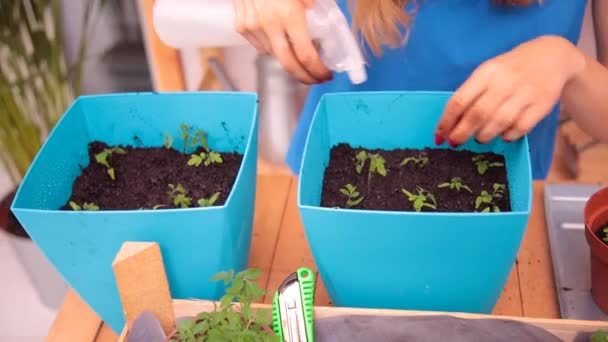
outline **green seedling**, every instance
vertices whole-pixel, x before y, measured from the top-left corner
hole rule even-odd
[[[478,155],[472,158],[472,159],[475,164],[477,168],[477,172],[481,175],[485,174],[490,167],[499,167],[504,166],[504,164],[500,162],[490,162],[489,160],[485,159],[485,155]]]
[[[217,192],[207,199],[203,198],[199,199],[198,202],[197,202],[200,207],[208,207],[213,206],[219,197],[221,193],[219,192]]]
[[[408,201],[412,202],[412,206],[416,212],[421,212],[423,208],[437,209],[436,207],[437,205],[436,200],[433,194],[419,186],[416,186],[416,194],[412,193],[407,190],[403,188],[402,191],[408,198]]]
[[[215,305],[213,311],[199,313],[196,318],[186,319],[179,322],[176,331],[169,334],[168,340],[173,342],[184,341],[280,341],[279,337],[275,335],[270,327],[271,319],[270,309],[252,309],[252,303],[259,301],[266,292],[255,282],[261,274],[260,270],[251,268],[236,274],[232,271],[221,272],[212,277],[212,281],[222,281],[224,286],[228,286],[223,297],[221,297],[219,307]]]
[[[75,211],[82,211],[80,210],[89,211],[96,211],[100,210],[100,207],[93,203],[84,202],[82,206],[76,203],[77,202],[70,201],[69,204],[71,208]]]
[[[607,226],[602,229],[602,241],[606,243],[607,245],[608,243],[608,226]]]
[[[608,342],[608,331],[604,330],[596,330],[592,335],[590,341],[593,342]]]
[[[191,166],[199,167],[202,163],[203,165],[208,166],[213,163],[223,163],[223,160],[221,154],[217,152],[212,151],[208,153],[202,152],[199,154],[192,154],[187,164]]]
[[[168,193],[173,202],[175,206],[178,206],[182,208],[188,208],[191,204],[192,198],[187,196],[189,192],[182,184],[172,185],[174,184],[169,184],[170,191]]]
[[[460,191],[460,189],[464,189],[468,191],[470,193],[472,193],[472,190],[468,186],[463,183],[462,182],[461,178],[457,177],[453,177],[450,181],[451,182],[442,183],[438,185],[438,188],[445,188],[449,187],[450,189]]]
[[[167,133],[165,133],[164,136],[164,147],[167,149],[171,149],[174,141],[173,137]]]
[[[181,133],[181,137],[184,142],[183,153],[186,153],[188,147],[195,147],[199,144],[208,152],[210,151],[207,138],[208,134],[204,131],[200,130],[196,130],[194,133],[192,132],[193,128],[186,124],[180,124]]]
[[[360,192],[356,190],[358,189],[356,187],[351,184],[347,184],[344,186],[345,187],[340,189],[340,192],[346,196],[347,196],[346,205],[347,208],[351,208],[360,204],[362,201],[364,197],[360,197]]]
[[[482,191],[480,195],[476,198],[475,203],[475,209],[479,209],[483,205],[487,205],[481,212],[487,213],[492,211],[496,212],[500,212],[500,208],[495,204],[495,200],[503,197],[503,194],[506,187],[504,184],[494,183],[493,188],[493,192],[491,194],[485,190]]]
[[[415,163],[419,168],[423,168],[425,166],[429,163],[429,158],[423,153],[422,153],[418,155],[420,156],[414,157],[410,157],[403,159],[401,163],[400,162],[400,167],[402,167],[406,165],[411,162]]]
[[[114,153],[119,154],[126,154],[127,152],[123,149],[119,147],[114,147],[110,149],[106,148],[101,152],[95,155],[96,162],[106,167],[107,168],[107,172],[111,179],[115,181],[115,169],[111,165],[111,158]]]
[[[374,154],[364,151],[360,151],[356,156],[355,164],[356,172],[359,174],[361,174],[366,163],[369,159],[368,178],[368,193],[370,192],[371,186],[371,179],[373,174],[376,173],[382,176],[386,176],[387,172],[385,166],[385,159],[379,154]]]

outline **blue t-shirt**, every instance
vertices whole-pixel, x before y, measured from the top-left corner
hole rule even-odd
[[[363,47],[367,60],[368,79],[364,84],[352,85],[345,74],[335,74],[332,81],[311,87],[287,155],[287,162],[294,173],[298,174],[305,142],[314,111],[320,98],[324,93],[335,92],[395,90],[420,90],[453,91],[468,78],[474,69],[486,60],[508,51],[521,43],[543,35],[559,35],[576,44],[578,40],[586,6],[587,0],[544,0],[542,4],[524,7],[494,6],[490,0],[427,0],[421,1],[410,28],[409,38],[404,46],[395,49],[385,48],[382,57],[376,57],[368,47]],[[552,160],[559,114],[559,104],[528,135],[534,179],[546,179]],[[351,18],[345,0],[338,0],[339,4],[350,22]],[[549,55],[543,58],[553,58]]]

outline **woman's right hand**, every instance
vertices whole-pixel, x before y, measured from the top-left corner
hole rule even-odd
[[[285,70],[297,79],[306,84],[321,83],[332,79],[332,73],[322,62],[319,54],[308,32],[305,12],[306,8],[314,5],[314,0],[235,0],[236,18],[235,23],[237,31],[243,36],[261,53],[274,55]]]

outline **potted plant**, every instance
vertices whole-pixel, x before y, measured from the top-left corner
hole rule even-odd
[[[594,300],[598,306],[603,312],[608,313],[608,188],[602,188],[591,196],[585,206],[584,212],[585,234],[586,240],[590,249],[591,273],[591,293]]]
[[[527,139],[506,143],[498,139],[488,144],[481,144],[471,141],[457,148],[434,145],[434,130],[451,93],[443,92],[362,92],[325,95],[318,105],[306,143],[299,182],[298,202],[307,238],[315,260],[333,303],[339,306],[489,313],[498,299],[512,267],[524,233],[531,207],[531,171]]]
[[[10,210],[16,188],[53,125],[81,90],[84,63],[87,55],[91,29],[105,2],[101,0],[86,0],[82,14],[83,23],[80,29],[82,33],[77,46],[78,54],[70,66],[64,52],[65,36],[63,30],[62,8],[64,4],[62,0],[43,1],[21,0],[9,0],[0,2],[2,17],[0,21],[0,113],[0,173],[6,181],[6,192],[0,193],[0,229],[10,234],[9,243],[23,266],[39,296],[42,303],[51,308],[59,308],[67,289],[65,283],[49,264]]]
[[[257,153],[257,98],[254,94],[236,93],[189,92],[184,93],[142,93],[82,96],[73,103],[52,131],[21,183],[11,209],[32,238],[72,288],[117,332],[122,328],[124,320],[112,270],[109,266],[124,241],[154,241],[159,243],[165,257],[165,263],[174,298],[219,299],[222,286],[204,281],[222,269],[242,270],[247,265],[253,216]]]

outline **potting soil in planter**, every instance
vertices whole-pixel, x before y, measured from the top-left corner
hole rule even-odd
[[[71,197],[61,209],[74,210],[73,204],[83,207],[86,202],[89,206],[83,210],[90,209],[90,205],[94,205],[93,210],[117,210],[164,209],[218,205],[224,204],[235,181],[243,156],[237,153],[220,153],[221,161],[206,164],[202,160],[199,166],[189,165],[192,155],[209,154],[202,146],[187,154],[172,148],[158,147],[149,148],[121,146],[105,159],[111,168],[115,179],[110,178],[109,167],[99,162],[95,157],[107,149],[112,150],[115,146],[110,147],[104,143],[96,141],[89,144],[89,153],[90,163],[74,181]],[[209,204],[209,200],[217,193],[215,200]]]
[[[436,212],[503,212],[511,210],[504,156],[493,153],[477,154],[469,151],[445,149],[431,149],[417,150],[411,149],[381,150],[354,148],[347,144],[340,144],[331,148],[329,164],[324,175],[321,205],[325,207],[335,207],[357,209]]]

